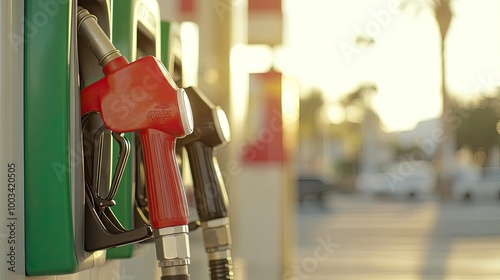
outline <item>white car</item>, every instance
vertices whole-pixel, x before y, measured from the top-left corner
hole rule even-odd
[[[436,174],[431,163],[427,161],[401,161],[388,164],[381,168],[378,172],[366,173],[359,173],[356,179],[356,186],[358,190],[369,195],[378,194],[388,194],[396,196],[403,196],[410,197],[430,195],[434,193],[436,180]]]
[[[500,167],[485,167],[481,169],[480,167],[470,167],[468,168],[461,168],[456,171],[453,185],[451,190],[453,198],[458,199],[492,198],[500,198]]]

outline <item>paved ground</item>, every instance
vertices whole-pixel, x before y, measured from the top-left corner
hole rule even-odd
[[[298,249],[297,264],[294,270],[288,273],[289,279],[330,280],[338,279],[347,280],[411,280],[415,279],[430,280],[500,280],[500,202],[492,198],[467,202],[460,201],[440,202],[433,199],[407,200],[396,200],[385,197],[371,198],[355,195],[335,195],[327,198],[323,208],[312,202],[301,207],[297,214],[298,238]]]

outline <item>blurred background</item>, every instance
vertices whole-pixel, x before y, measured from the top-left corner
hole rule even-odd
[[[163,20],[181,21],[184,84],[197,85],[228,113],[233,141],[217,153],[230,198],[236,277],[244,279],[500,279],[500,103],[499,99],[500,63],[500,2],[492,0],[215,0],[159,0]],[[204,256],[195,254],[193,258],[192,279],[207,279]],[[193,232],[192,246],[202,246],[200,233]]]

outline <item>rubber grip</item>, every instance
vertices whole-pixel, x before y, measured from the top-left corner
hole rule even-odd
[[[184,225],[188,225],[188,206],[184,189],[175,155],[175,144],[176,138],[161,131],[152,129],[148,129],[140,132],[143,151],[144,164],[146,176],[146,189],[149,207],[149,218],[153,229]]]
[[[227,194],[217,161],[213,154],[213,149],[200,141],[196,141],[186,146],[190,166],[193,179],[194,192],[199,219],[201,222],[215,219],[227,217],[228,199]]]
[[[162,275],[161,280],[190,280],[190,278],[189,274],[182,274],[184,275],[167,276],[163,276]]]

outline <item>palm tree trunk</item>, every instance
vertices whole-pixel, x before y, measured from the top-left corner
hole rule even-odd
[[[441,120],[443,136],[438,143],[437,156],[438,162],[438,181],[437,183],[438,193],[443,199],[449,197],[451,191],[454,166],[455,145],[456,141],[453,129],[450,122],[449,118],[452,113],[451,103],[447,92],[445,59],[445,41],[442,37],[441,44],[441,83],[442,105],[442,111]]]

